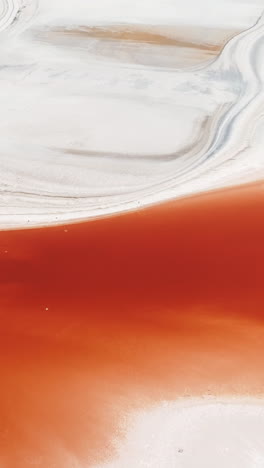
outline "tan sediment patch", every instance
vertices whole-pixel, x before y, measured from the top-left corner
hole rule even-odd
[[[101,25],[84,25],[53,27],[43,30],[37,30],[33,32],[37,39],[61,47],[78,48],[79,52],[86,49],[89,53],[108,60],[117,61],[146,66],[177,68],[183,68],[195,66],[201,63],[208,63],[221,53],[222,49],[231,38],[238,34],[238,30],[221,28],[195,27],[178,25],[122,24],[103,24]],[[171,53],[172,49],[177,53]]]
[[[189,157],[193,156],[195,151],[198,151],[205,145],[209,135],[211,126],[213,123],[214,117],[206,116],[205,118],[198,122],[196,124],[197,135],[193,142],[183,147],[181,151],[177,151],[173,153],[165,154],[164,153],[158,154],[143,154],[123,153],[103,152],[87,150],[76,148],[51,148],[54,150],[58,150],[63,153],[67,155],[71,155],[81,157],[107,158],[110,159],[133,159],[133,161],[138,160],[149,160],[158,161],[156,160],[165,161],[170,161],[180,157],[188,155]],[[218,116],[222,107],[217,113]]]
[[[163,153],[159,154],[143,154],[123,153],[103,152],[74,148],[65,147],[61,148],[52,148],[52,150],[60,151],[62,153],[79,157],[87,157],[109,159],[126,159],[141,160],[166,161],[171,161],[181,157],[192,157],[203,148],[207,149],[211,142],[210,134],[214,134],[214,128],[216,123],[220,117],[226,110],[227,106],[222,105],[216,110],[214,115],[210,116],[206,116],[202,119],[196,122],[195,128],[194,130],[195,136],[192,142],[186,145],[179,151],[166,154]]]
[[[226,42],[238,32],[227,30],[217,31],[201,28],[184,28],[176,26],[172,27],[160,26],[155,27],[146,25],[140,27],[133,25],[129,26],[119,25],[109,26],[105,27],[101,26],[97,27],[81,26],[77,28],[68,29],[62,28],[53,29],[50,33],[61,34],[65,36],[71,36],[96,39],[137,43],[156,45],[173,46],[216,52],[220,51],[224,43]],[[205,42],[203,37],[207,37]]]

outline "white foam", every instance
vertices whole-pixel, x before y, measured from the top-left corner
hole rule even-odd
[[[96,468],[206,468],[262,468],[264,464],[264,406],[262,401],[246,399],[201,400],[197,399],[192,401],[181,401],[173,403],[164,403],[152,409],[139,412],[131,420],[128,426],[125,440],[116,441],[117,454],[113,460],[102,464]]]

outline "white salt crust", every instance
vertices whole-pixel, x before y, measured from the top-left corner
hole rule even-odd
[[[264,0],[110,0],[0,0],[0,174],[0,229],[17,228],[76,221],[128,210],[174,198],[263,178],[264,108],[263,92],[264,72],[264,27],[262,15]]]

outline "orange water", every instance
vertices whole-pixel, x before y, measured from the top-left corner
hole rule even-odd
[[[264,376],[263,364],[264,352],[264,188],[262,183],[237,189],[222,191],[162,205],[132,213],[80,224],[33,230],[0,232],[0,308],[1,312],[0,345],[0,463],[6,468],[69,468],[75,459],[85,468],[114,456],[112,443],[121,418],[130,411],[165,399],[173,400],[180,396],[232,394],[252,395],[263,394]]]

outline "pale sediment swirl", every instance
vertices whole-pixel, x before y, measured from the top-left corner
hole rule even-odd
[[[22,6],[22,2],[19,0],[10,1],[8,0],[1,0],[0,5],[0,31],[2,31],[9,27],[13,22],[19,13],[20,9]]]
[[[263,97],[264,70],[262,60],[264,49],[263,0],[255,0],[249,3],[239,0],[202,2],[170,0],[140,1],[123,0],[90,2],[78,0],[48,0],[30,1],[0,1],[0,26],[2,41],[0,52],[0,171],[0,228],[30,226],[79,220],[122,211],[223,186],[255,180],[263,177],[264,160],[262,155],[264,106]]]
[[[38,0],[0,0],[0,34],[4,32],[7,33],[7,31],[11,26],[14,30],[14,26],[18,26],[18,30],[22,31],[23,27],[26,27],[29,19],[33,16],[37,9],[38,4]],[[1,43],[6,39],[3,33],[1,36]]]

